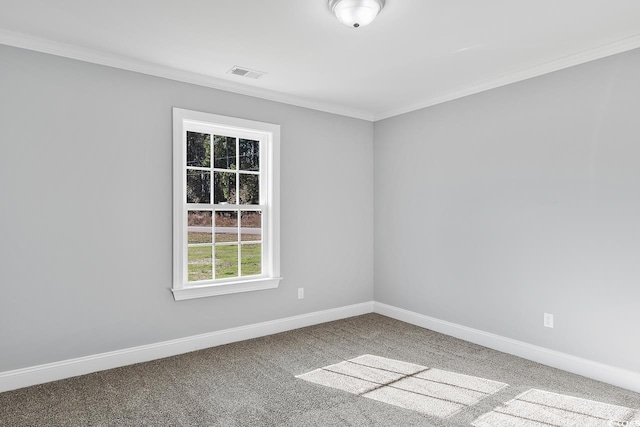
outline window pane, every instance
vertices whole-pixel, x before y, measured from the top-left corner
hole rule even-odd
[[[241,246],[241,268],[242,276],[245,276],[261,274],[261,249],[262,245],[259,243],[257,244],[246,244]]]
[[[227,203],[232,204],[236,203],[236,173],[214,172],[214,199],[216,204],[222,204]]]
[[[215,236],[216,242],[238,242],[238,211],[218,211],[215,215]]]
[[[212,212],[208,211],[188,211],[188,243],[212,243]]]
[[[211,280],[213,277],[212,252],[212,246],[207,246],[203,247],[188,247],[188,281]]]
[[[257,211],[245,211],[241,213],[241,241],[259,241],[262,237],[262,233],[261,212]]]
[[[248,171],[259,171],[259,141],[240,139],[239,144],[240,169]]]
[[[200,167],[210,167],[211,161],[211,152],[210,136],[209,134],[205,134],[193,132],[187,132],[187,166]]]
[[[240,174],[240,204],[259,204],[259,176],[251,174]]]
[[[187,186],[186,191],[187,199],[187,203],[210,203],[210,187],[211,177],[210,172],[188,169],[187,172]]]
[[[215,275],[216,279],[223,278],[238,277],[238,245],[225,245],[223,246],[215,246],[216,261],[215,265],[216,273]]]
[[[230,137],[215,135],[214,138],[214,167],[217,168],[235,170],[236,168],[236,138]]]

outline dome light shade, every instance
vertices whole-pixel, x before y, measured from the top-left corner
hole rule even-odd
[[[385,4],[385,0],[329,0],[329,8],[336,16],[339,21],[345,25],[351,27],[356,28],[367,25],[373,21]]]

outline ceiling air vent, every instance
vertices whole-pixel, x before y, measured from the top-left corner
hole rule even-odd
[[[265,75],[266,73],[237,66],[235,66],[227,72],[229,73],[227,74],[231,74],[248,78],[254,79],[258,79]]]

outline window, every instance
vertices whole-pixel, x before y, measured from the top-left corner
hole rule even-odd
[[[174,261],[173,293],[176,300],[188,299],[248,291],[277,288],[279,279],[279,125],[270,124],[174,108],[173,113],[174,140],[173,189],[174,217],[173,221]]]

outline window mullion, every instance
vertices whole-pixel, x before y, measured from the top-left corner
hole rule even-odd
[[[216,280],[216,254],[215,233],[215,225],[212,230],[213,235],[212,236],[212,245],[211,243],[212,251],[212,280]]]
[[[214,196],[214,186],[215,178],[213,168],[215,159],[214,146],[214,139],[215,135],[209,133],[209,160],[210,166],[209,164],[210,178],[210,189],[209,187],[210,195],[210,201],[212,204],[215,203]]]
[[[242,240],[241,242],[240,223],[241,219],[240,216],[240,212],[238,212],[238,244],[237,248],[238,264],[238,277],[242,277],[243,275],[242,273],[241,256]]]
[[[235,166],[236,174],[236,199],[235,201],[236,205],[240,206],[240,156],[239,137],[236,137],[235,140],[236,168]],[[238,277],[242,277],[241,264],[241,232],[240,234],[241,226],[241,211],[239,208],[237,211],[237,238],[238,242],[237,249],[237,255]]]
[[[235,137],[235,157],[236,166],[235,164],[236,182],[236,191],[235,204],[240,205],[240,176],[239,171],[240,167],[239,154],[239,138]]]

